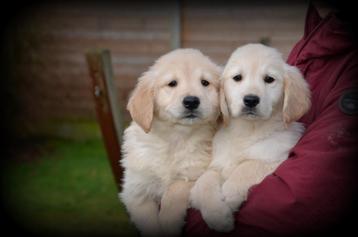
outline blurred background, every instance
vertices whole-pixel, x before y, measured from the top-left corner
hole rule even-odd
[[[233,50],[246,43],[258,42],[278,48],[286,59],[292,47],[303,35],[305,13],[308,5],[307,1],[243,1],[210,3],[203,1],[178,0],[153,3],[133,0],[129,2],[99,1],[37,2],[2,8],[3,16],[1,32],[1,99],[3,103],[1,116],[2,148],[1,194],[3,223],[7,225],[13,224],[19,229],[38,235],[97,235],[138,236],[135,228],[130,224],[125,210],[117,198],[117,191],[110,167],[97,121],[92,89],[85,54],[88,50],[96,48],[108,49],[111,53],[115,88],[121,108],[125,107],[129,93],[135,85],[138,77],[160,56],[178,47],[199,49],[219,64],[224,65]],[[125,126],[130,120],[128,113],[122,108]]]

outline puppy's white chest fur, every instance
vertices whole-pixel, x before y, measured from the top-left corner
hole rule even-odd
[[[124,155],[122,165],[125,169],[127,179],[125,180],[124,185],[131,186],[132,192],[139,196],[151,196],[158,200],[169,185],[175,180],[186,180],[194,181],[204,172],[211,160],[211,144],[214,131],[213,126],[186,127],[166,126],[156,123],[153,124],[152,132],[146,134],[137,124],[132,123],[130,127],[126,129],[123,147]]]
[[[302,124],[295,122],[292,123],[286,128],[280,119],[273,120],[268,123],[264,121],[249,121],[242,119],[233,119],[228,126],[220,128],[216,134],[213,141],[213,161],[210,166],[220,171],[225,179],[229,176],[234,168],[246,159],[257,159],[269,162],[282,161],[287,158],[290,150],[297,142],[304,130],[304,128]]]

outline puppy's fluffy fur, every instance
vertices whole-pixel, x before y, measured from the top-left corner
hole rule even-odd
[[[237,49],[231,56],[224,70],[221,83],[220,104],[224,119],[224,124],[215,135],[213,142],[213,160],[208,169],[196,182],[191,192],[191,201],[193,206],[200,210],[204,219],[210,227],[219,231],[230,231],[233,227],[234,222],[232,212],[238,209],[241,203],[246,200],[248,190],[251,186],[260,182],[269,174],[273,172],[281,162],[287,158],[290,150],[298,141],[304,130],[303,125],[294,121],[300,118],[310,108],[310,95],[308,86],[297,68],[286,64],[283,60],[281,54],[275,49],[258,44],[248,44]],[[250,104],[247,96],[255,96],[257,105]]]
[[[120,197],[129,212],[131,219],[139,229],[143,235],[155,236],[160,235],[176,235],[180,234],[189,200],[189,193],[193,183],[206,169],[211,160],[211,145],[220,111],[219,106],[219,77],[222,70],[199,51],[192,49],[180,49],[171,52],[159,58],[149,70],[143,74],[131,96],[127,107],[134,121],[125,131],[124,137],[122,166],[125,168],[123,188]],[[201,102],[196,110],[188,110],[183,103],[183,99],[188,96],[196,96]]]

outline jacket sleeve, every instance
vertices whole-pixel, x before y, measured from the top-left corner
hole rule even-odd
[[[357,178],[354,171],[356,167],[355,156],[357,152],[357,115],[348,115],[339,108],[339,100],[346,92],[351,90],[351,83],[341,83],[341,86],[336,86],[327,96],[320,113],[308,127],[299,142],[292,150],[288,159],[282,163],[274,173],[268,176],[259,184],[251,188],[247,200],[235,215],[235,230],[229,234],[220,234],[209,229],[196,209],[188,212],[185,234],[191,236],[282,236],[329,231],[348,220],[346,216],[353,206],[353,196],[355,189],[355,182]],[[346,78],[341,78],[343,82]]]

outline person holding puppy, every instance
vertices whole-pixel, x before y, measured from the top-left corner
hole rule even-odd
[[[334,9],[330,9],[311,3],[307,12],[304,35],[292,50],[287,61],[291,65],[298,67],[310,86],[312,93],[312,108],[299,120],[306,125],[306,130],[302,137],[297,144],[291,151],[288,159],[277,168],[274,173],[268,176],[259,184],[251,188],[246,201],[235,215],[235,228],[232,232],[224,234],[210,230],[197,210],[190,209],[188,213],[184,232],[186,236],[285,236],[330,233],[334,231],[344,232],[349,230],[349,212],[354,210],[355,181],[357,180],[356,164],[358,125],[357,121],[358,115],[358,55],[357,46],[353,35],[342,14]]]

